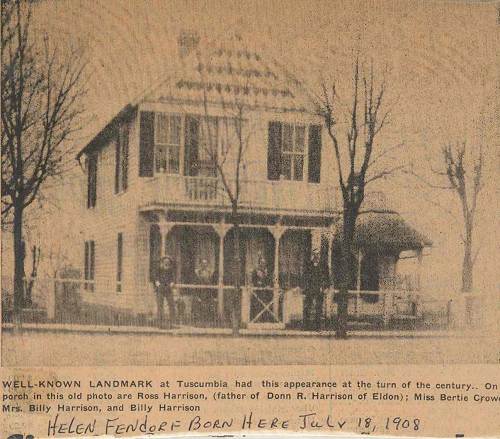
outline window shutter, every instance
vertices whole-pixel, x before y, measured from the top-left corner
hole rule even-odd
[[[97,160],[98,156],[96,151],[89,154],[87,164],[88,167],[87,172],[88,172],[87,179],[87,208],[95,207],[96,203],[97,189]]]
[[[121,140],[122,142],[120,129],[117,130],[117,135],[115,143],[115,193],[118,193],[120,190],[120,183],[121,153]]]
[[[154,112],[141,112],[140,121],[140,148],[139,171],[139,177],[153,177],[154,161]]]
[[[321,125],[309,125],[309,133],[308,164],[308,181],[314,183],[320,183],[321,161]]]
[[[91,280],[95,280],[95,243],[92,239],[92,241],[90,241],[90,266],[89,270],[90,278]]]
[[[282,124],[278,122],[269,122],[268,131],[268,148],[267,171],[269,180],[279,180],[281,171],[281,150],[282,128]]]
[[[195,117],[191,116],[187,116],[185,120],[185,144],[184,167],[184,174],[188,176],[194,176],[198,175],[199,147],[199,120]]]
[[[89,243],[90,242],[86,241],[84,243],[84,279],[87,280],[89,279]]]
[[[128,186],[128,167],[129,145],[129,123],[125,123],[123,127],[122,149],[121,152],[122,167],[121,172],[122,172],[121,176],[122,180],[122,190],[126,190]]]
[[[159,226],[156,224],[152,224],[150,228],[150,246],[149,267],[150,271],[149,275],[150,281],[156,280],[157,272],[159,265],[161,251],[161,235]]]

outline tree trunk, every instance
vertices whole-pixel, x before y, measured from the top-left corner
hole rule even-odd
[[[24,305],[29,308],[33,306],[32,295],[33,288],[37,274],[39,260],[40,249],[36,245],[32,247],[31,251],[32,261],[31,259],[32,267],[31,272],[29,277],[29,281],[26,282],[24,302]]]
[[[466,233],[466,238],[464,242],[464,254],[462,268],[462,292],[467,293],[471,292],[473,288],[473,266],[474,262],[472,256],[472,231],[469,227]]]
[[[236,208],[233,207],[233,211],[234,241],[235,272],[234,274],[235,288],[232,297],[231,318],[232,332],[233,336],[238,336],[240,327],[240,316],[239,309],[241,293],[241,266],[240,243],[240,227],[238,215]]]
[[[354,234],[356,217],[355,212],[347,206],[344,206],[343,223],[343,236],[341,262],[341,271],[339,293],[337,307],[337,317],[336,338],[347,339],[348,302],[348,298],[349,288],[351,284],[351,278],[353,270],[351,257],[354,238]]]
[[[13,294],[14,302],[14,322],[20,322],[22,309],[24,305],[24,264],[25,250],[23,240],[22,228],[23,224],[23,206],[14,206],[13,230],[14,248],[14,290]]]

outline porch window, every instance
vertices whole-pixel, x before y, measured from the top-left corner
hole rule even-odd
[[[85,241],[84,246],[84,290],[94,291],[95,269],[95,242],[92,240],[88,241]]]
[[[122,292],[122,284],[123,262],[123,233],[118,233],[117,238],[117,276],[116,291],[118,292]]]
[[[155,139],[154,143],[155,147],[154,155],[155,161],[155,173],[179,174],[179,162],[181,143],[181,127],[182,121],[180,116],[176,115],[171,115],[163,113],[156,113],[154,135]]]

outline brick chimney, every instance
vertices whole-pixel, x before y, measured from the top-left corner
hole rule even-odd
[[[199,46],[200,38],[199,34],[195,31],[187,31],[183,30],[180,34],[178,38],[178,44],[179,54],[181,58],[186,56]]]

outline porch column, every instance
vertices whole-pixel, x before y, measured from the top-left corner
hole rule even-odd
[[[329,287],[325,298],[325,302],[326,314],[327,318],[331,317],[333,304],[333,299],[334,289],[332,288],[333,282],[333,276],[332,257],[334,237],[330,232],[328,236],[327,261],[329,280]]]
[[[417,261],[418,259],[417,274],[417,291],[421,292],[421,274],[422,270],[423,254],[423,249],[421,248],[417,250],[416,249]]]
[[[285,231],[285,227],[279,225],[272,228],[271,232],[273,236],[275,241],[274,252],[274,260],[273,283],[273,314],[277,317],[279,314],[279,295],[280,291],[279,278],[279,259],[280,241]]]
[[[224,223],[218,224],[213,226],[213,227],[219,237],[219,244],[218,267],[218,316],[221,322],[222,321],[224,312],[224,247],[224,240],[227,233],[231,226]]]
[[[328,239],[327,258],[328,271],[330,280],[330,282],[333,278],[333,270],[332,263],[333,243],[334,239],[333,236],[329,236]]]
[[[159,222],[158,224],[160,231],[160,257],[164,257],[166,254],[166,243],[168,235],[168,234],[174,225],[173,223],[163,222]]]

